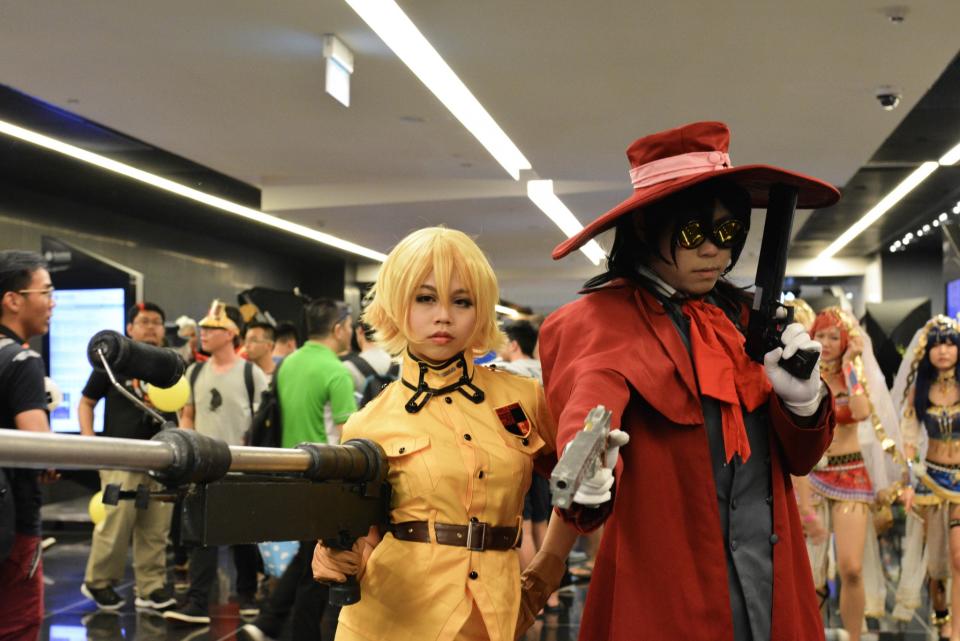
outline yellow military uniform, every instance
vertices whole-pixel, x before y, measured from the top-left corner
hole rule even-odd
[[[534,456],[553,456],[555,428],[538,381],[466,363],[472,384],[484,392],[484,400],[477,404],[458,390],[434,396],[416,413],[407,412],[404,405],[414,397],[414,390],[403,383],[418,386],[421,365],[410,357],[403,359],[402,380],[390,384],[372,403],[349,419],[343,430],[343,439],[366,438],[381,444],[389,459],[389,481],[393,489],[391,522],[429,521],[431,543],[399,540],[387,532],[370,556],[361,582],[361,601],[340,611],[337,641],[448,641],[474,635],[481,619],[490,641],[513,641],[520,600],[519,564],[516,549],[472,551],[465,547],[436,544],[433,523],[465,525],[473,518],[494,526],[520,526],[524,497],[530,485]],[[459,381],[462,364],[455,363],[442,370],[428,369],[423,377],[429,388],[440,389]],[[504,409],[512,406],[514,415],[527,419],[527,424],[509,431]]]

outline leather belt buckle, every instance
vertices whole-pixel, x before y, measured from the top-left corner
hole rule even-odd
[[[485,551],[487,528],[488,524],[486,522],[470,521],[467,526],[467,530],[466,547],[472,551]]]

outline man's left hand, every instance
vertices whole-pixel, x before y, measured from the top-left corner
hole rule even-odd
[[[819,354],[822,350],[822,344],[811,339],[801,323],[791,323],[784,331],[780,339],[785,347],[777,347],[764,355],[764,368],[775,392],[789,411],[798,416],[812,416],[819,408],[821,397],[821,387],[819,367],[815,366],[809,377],[805,380],[798,379],[778,365],[781,358],[788,359],[799,350],[813,350]]]

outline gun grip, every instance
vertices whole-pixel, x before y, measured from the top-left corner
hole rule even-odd
[[[355,576],[348,576],[346,582],[342,583],[333,583],[329,584],[329,591],[328,600],[331,605],[341,607],[351,605],[358,602],[361,597],[359,582]]]
[[[782,368],[795,377],[801,380],[808,380],[818,361],[819,353],[814,350],[798,350],[791,358],[787,359],[781,358],[778,363]]]

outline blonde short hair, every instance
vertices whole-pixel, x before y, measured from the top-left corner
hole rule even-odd
[[[369,303],[362,316],[364,322],[373,328],[382,347],[394,355],[405,352],[409,339],[409,310],[418,290],[430,274],[434,274],[440,300],[450,300],[450,280],[455,273],[472,298],[476,309],[476,325],[466,348],[467,352],[485,353],[502,345],[506,340],[497,323],[495,306],[499,300],[499,290],[496,277],[486,257],[474,241],[463,232],[442,227],[430,227],[413,232],[398,243],[390,253],[380,269],[376,282],[367,297]]]

